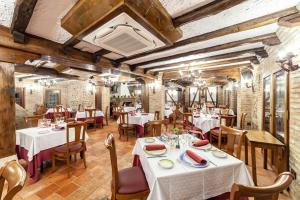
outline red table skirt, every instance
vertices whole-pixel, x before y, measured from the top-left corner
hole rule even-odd
[[[230,196],[230,192],[228,192],[223,194],[222,194],[218,196],[211,198],[207,199],[210,200],[229,200]],[[139,155],[134,155],[133,163],[133,167],[137,166],[142,168],[141,161],[140,163]],[[240,200],[248,200],[248,198],[246,197],[241,197]]]
[[[55,147],[50,149],[44,150],[40,152],[36,155],[34,156],[32,161],[28,161],[28,150],[27,150],[24,148],[17,145],[16,148],[16,152],[19,160],[20,159],[25,159],[28,165],[28,172],[33,181],[33,182],[37,182],[40,178],[40,169],[44,161],[52,160],[52,153]]]
[[[76,112],[67,112],[68,118],[75,118]],[[47,113],[46,116],[47,119],[54,119],[54,113]],[[66,114],[64,113],[63,113],[64,115]]]

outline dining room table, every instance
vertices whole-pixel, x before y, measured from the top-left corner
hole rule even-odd
[[[147,122],[155,120],[154,119],[154,114],[152,113],[139,113],[131,112],[133,113],[128,113],[128,123],[126,117],[125,120],[126,123],[135,125],[136,129],[136,130],[138,137],[144,137],[144,131],[145,133],[144,127]],[[118,118],[117,123],[118,124],[120,124],[120,118]]]
[[[43,161],[48,161],[52,159],[52,153],[55,148],[66,143],[66,123],[62,123],[58,126],[64,128],[59,129],[55,129],[52,127],[35,127],[23,129],[16,130],[16,152],[19,159],[23,159],[27,162],[28,166],[28,172],[31,179],[35,182],[39,180],[41,175],[40,169],[43,169]],[[74,141],[75,137],[75,132],[74,128],[70,130],[70,141]],[[89,139],[87,133],[85,133],[85,140]]]
[[[76,112],[76,111],[71,108],[65,108],[67,109],[63,110],[63,114],[66,114],[66,112],[68,116],[66,117],[70,118],[74,117]],[[46,118],[49,119],[54,119],[54,117],[55,109],[53,108],[49,108],[46,112]]]
[[[235,183],[251,186],[255,185],[254,184],[250,174],[244,162],[212,146],[205,148],[194,148],[191,142],[198,139],[190,134],[179,135],[179,141],[185,141],[185,143],[179,142],[181,143],[180,148],[174,148],[170,143],[160,139],[162,137],[153,137],[151,144],[165,145],[166,151],[162,154],[148,153],[146,145],[149,145],[149,138],[138,138],[133,150],[134,159],[133,166],[139,166],[143,169],[150,191],[147,200],[179,200],[183,199],[198,200],[202,200],[214,197],[224,196],[228,196],[232,186]],[[196,154],[206,160],[206,164],[201,165],[201,166],[193,164],[191,160],[187,158],[188,151]],[[167,165],[162,165],[163,161],[166,164],[166,160],[172,163],[171,167]],[[219,157],[217,153],[221,152],[225,156]],[[189,138],[191,139],[184,139],[184,137]]]
[[[137,108],[132,106],[133,107],[127,106],[129,107],[123,107],[123,111],[125,112],[129,112],[136,111]]]
[[[207,138],[209,138],[208,135],[208,134],[212,128],[213,129],[220,127],[220,120],[218,115],[205,114],[201,113],[193,113],[193,120],[189,119],[190,122],[193,122],[193,125],[197,128],[201,130],[203,135]]]
[[[85,121],[89,116],[90,118],[89,113],[90,112],[81,111],[77,111],[75,116],[75,120],[78,121]],[[97,124],[103,124],[104,114],[102,111],[98,110],[96,110],[95,115],[95,119]]]

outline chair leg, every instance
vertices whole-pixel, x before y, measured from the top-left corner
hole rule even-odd
[[[84,163],[84,167],[87,168],[86,160],[85,151],[82,151],[82,158]]]
[[[220,133],[218,136],[218,148],[221,149],[221,146],[222,138]]]
[[[77,161],[77,154],[74,154],[74,157],[76,163]]]
[[[55,169],[55,163],[56,165],[55,160],[55,155],[52,155],[52,171],[56,170]]]
[[[127,142],[129,140],[128,131],[126,128],[125,132],[126,130]]]
[[[71,169],[70,164],[70,156],[67,156],[66,161],[67,161],[68,175],[69,179],[71,176],[71,172],[70,174]]]

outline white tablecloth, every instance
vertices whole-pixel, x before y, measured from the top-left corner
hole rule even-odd
[[[144,126],[144,124],[150,121],[153,121],[154,119],[154,114],[152,113],[147,113],[147,115],[143,115],[140,113],[136,113],[136,115],[134,116],[130,116],[132,115],[128,114],[128,122],[129,124],[133,124],[137,125]],[[118,119],[117,121],[118,125],[120,123],[120,119]]]
[[[173,112],[173,111],[170,107],[169,109],[165,109],[164,112],[164,116],[168,118]]]
[[[79,111],[77,112],[76,113],[75,119],[77,120],[79,117],[79,119],[82,118],[86,118],[88,116],[89,118],[89,114],[87,111],[87,113],[84,111],[81,112]],[[95,114],[96,117],[103,116],[104,116],[103,112],[99,110],[97,110]]]
[[[125,107],[123,108],[124,112],[131,112],[136,110],[136,107]]]
[[[187,166],[178,161],[179,154],[184,150],[168,150],[167,158],[173,161],[175,165],[173,169],[163,169],[158,165],[158,161],[163,158],[147,158],[148,155],[143,151],[143,147],[145,144],[142,138],[139,138],[133,150],[133,155],[138,155],[144,171],[150,189],[150,193],[147,199],[150,200],[201,200],[217,196],[230,191],[233,183],[236,183],[248,185],[253,185],[252,179],[244,163],[241,161],[229,155],[226,159],[217,158],[212,155],[211,151],[206,152],[194,149],[192,150],[204,156],[216,165],[209,163],[209,166],[205,168],[194,168]],[[163,143],[156,139],[159,143]]]
[[[53,108],[49,108],[46,113],[46,114],[50,113],[54,113],[54,109]],[[68,112],[72,112],[72,109],[71,108],[67,108],[67,109]],[[65,111],[63,108],[63,113]]]
[[[211,115],[209,115],[201,114],[200,117],[196,118],[193,115],[193,123],[195,126],[196,127],[202,130],[203,133],[207,133],[208,132],[212,129],[218,127],[220,127],[220,121],[219,119],[211,118]]]
[[[66,142],[66,129],[59,131],[52,131],[51,128],[45,128],[33,127],[35,128],[31,128],[16,130],[16,145],[23,147],[27,150],[28,150],[28,161],[32,161],[34,155],[35,155],[44,150],[48,149],[65,144]],[[74,129],[70,129],[70,141],[74,141]],[[85,138],[88,139],[88,136],[86,132]],[[48,131],[48,133],[39,133],[42,132],[46,132],[44,131]]]

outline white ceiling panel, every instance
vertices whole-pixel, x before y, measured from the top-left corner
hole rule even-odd
[[[265,46],[261,43],[255,43],[253,44],[248,44],[233,48],[217,51],[206,53],[194,55],[186,56],[188,57],[183,57],[176,59],[166,61],[162,62],[155,63],[147,65],[141,66],[141,68],[147,68],[155,66],[160,66],[168,64],[170,64],[178,62],[193,60],[201,58],[203,58],[218,55],[239,51],[256,48],[262,47]]]
[[[37,3],[30,21],[26,30],[26,32],[52,41],[60,43],[64,43],[73,36],[61,27],[61,20],[64,16],[72,7],[78,0],[39,0]]]
[[[0,0],[0,25],[7,26],[5,27],[10,27],[11,25],[12,20],[13,16],[14,9],[16,1],[17,0]]]
[[[223,28],[236,24],[240,23],[256,18],[276,12],[282,10],[295,6],[299,3],[299,0],[248,0],[236,6],[226,10],[218,14],[193,22],[184,25],[180,27],[183,32],[183,36],[181,40],[188,38],[217,30]]]
[[[205,41],[196,43],[194,43],[187,45],[171,50],[150,54],[150,55],[135,59],[131,60],[125,63],[132,64],[148,61],[177,54],[187,52],[194,50],[206,48],[218,45],[220,45],[239,40],[242,40],[247,38],[251,38],[257,36],[271,33],[275,33],[278,28],[278,24],[273,24],[266,26],[246,31],[235,33],[220,37]]]
[[[82,51],[93,53],[94,53],[102,49],[101,47],[94,45],[90,43],[83,41],[81,41],[74,46],[74,47]]]
[[[104,57],[115,60],[123,57],[123,56],[113,52],[112,52],[108,54],[103,55],[105,56]]]

